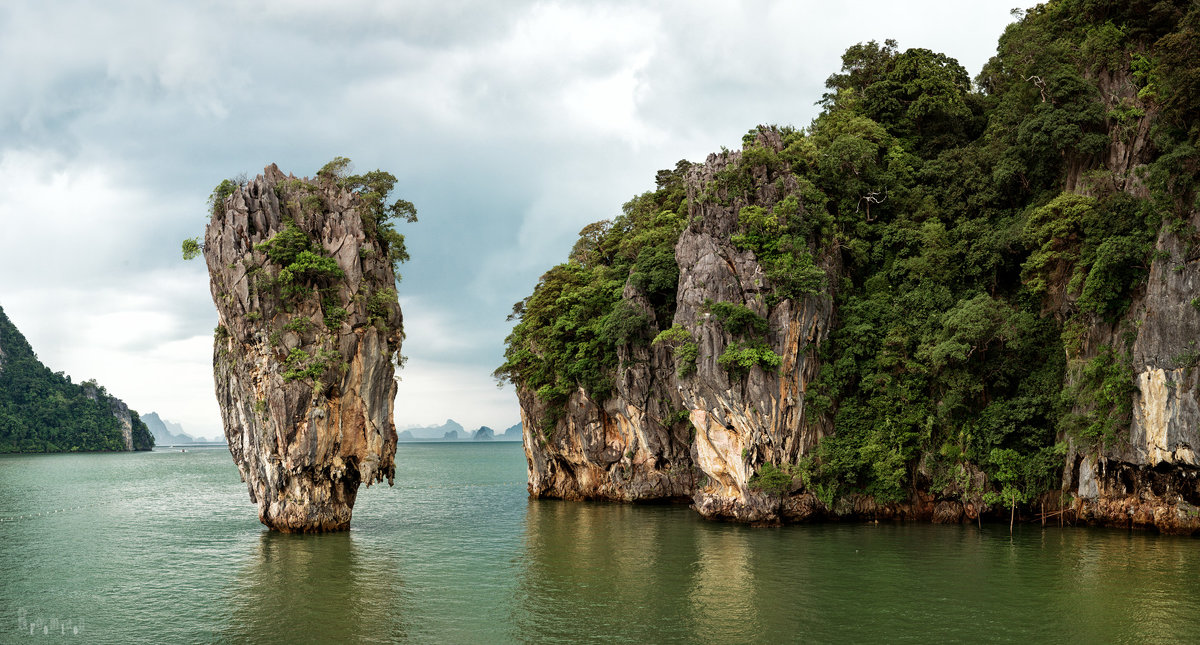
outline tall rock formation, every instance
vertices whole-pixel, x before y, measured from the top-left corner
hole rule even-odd
[[[393,480],[396,432],[393,420],[396,369],[402,337],[402,317],[395,290],[396,278],[389,254],[396,242],[383,234],[385,221],[360,194],[334,173],[320,173],[316,179],[297,179],[272,165],[248,183],[218,187],[203,246],[219,320],[214,343],[214,380],[229,448],[265,526],[288,532],[347,530],[359,485]]]
[[[1086,521],[1112,526],[1154,527],[1166,532],[1189,533],[1200,531],[1200,420],[1200,247],[1195,236],[1200,227],[1200,211],[1192,209],[1174,225],[1164,225],[1158,232],[1146,280],[1134,294],[1129,311],[1117,321],[1091,319],[1075,362],[1081,367],[1100,358],[1105,351],[1115,351],[1119,361],[1127,363],[1133,382],[1132,402],[1115,411],[1123,426],[1113,439],[1096,445],[1079,444],[1066,435],[1059,437],[1072,446],[1064,476],[1064,488],[1073,498],[1073,510]],[[1112,103],[1136,108],[1140,118],[1110,130],[1109,152],[1103,166],[1123,192],[1137,199],[1152,199],[1151,191],[1144,180],[1155,158],[1151,134],[1161,118],[1157,106],[1139,95],[1137,82],[1128,69],[1100,75],[1096,82]],[[1068,184],[1068,188],[1084,196],[1096,193],[1096,188],[1083,180]],[[1074,305],[1069,295],[1057,304],[1057,315],[1065,317]],[[1076,411],[1098,412],[1077,404]],[[1078,371],[1068,378],[1079,380]]]
[[[675,323],[688,331],[699,347],[695,372],[677,385],[695,431],[695,465],[703,477],[695,493],[695,505],[700,514],[752,522],[777,521],[782,510],[780,497],[751,488],[750,479],[763,463],[794,463],[816,445],[822,430],[819,423],[808,423],[805,417],[805,395],[820,366],[816,355],[833,325],[834,280],[827,279],[823,289],[798,299],[785,299],[770,307],[768,279],[754,252],[732,242],[739,228],[739,212],[752,205],[772,214],[786,197],[798,197],[801,191],[790,168],[742,163],[742,152],[713,154],[687,178],[691,222],[675,246],[680,273]],[[720,357],[746,343],[745,335],[712,311],[712,303],[731,303],[744,307],[768,323],[760,338],[780,360],[775,368],[755,364],[742,371],[720,363]],[[734,170],[752,176],[751,189],[737,194],[719,180],[720,175]],[[756,148],[780,152],[784,147],[778,131],[764,128],[757,133]],[[827,276],[839,275],[838,255],[828,251],[817,258],[820,271]]]
[[[1199,7],[1193,2],[1169,0],[1153,8],[1052,0],[1020,15],[974,83],[956,60],[924,49],[899,50],[895,41],[861,43],[846,51],[841,70],[829,77],[821,115],[805,130],[758,128],[743,138],[743,149],[658,173],[659,190],[633,199],[614,220],[584,227],[567,262],[551,269],[512,314],[518,319],[498,374],[517,385],[532,496],[633,501],[688,497],[701,515],[765,524],[819,517],[913,518],[941,522],[975,522],[982,514],[1200,533],[1200,156]]]
[[[819,369],[815,355],[833,323],[832,291],[829,285],[801,297],[774,302],[765,272],[752,249],[732,242],[743,208],[755,207],[771,213],[805,208],[799,198],[801,190],[787,166],[746,159],[737,151],[710,155],[705,164],[679,168],[686,192],[686,222],[672,250],[679,269],[673,316],[659,323],[659,313],[633,279],[624,287],[621,304],[648,320],[659,342],[618,344],[616,380],[612,395],[600,403],[581,387],[570,393],[562,413],[547,433],[555,404],[518,382],[532,496],[613,500],[691,499],[702,515],[758,523],[778,522],[784,511],[780,496],[764,494],[749,482],[762,463],[794,462],[815,444],[821,433],[820,422],[809,423],[804,414],[806,390]],[[747,147],[777,155],[784,147],[778,130],[759,128]],[[832,277],[838,270],[837,256],[827,252],[817,258],[815,270]],[[723,315],[760,320],[747,328]],[[738,366],[728,362],[738,355],[762,357],[764,364],[751,357]]]
[[[518,385],[528,476],[528,488],[531,496],[581,500],[636,501],[691,498],[695,482],[687,419],[673,413],[682,408],[673,385],[674,362],[666,347],[620,347],[618,375],[614,395],[600,403],[580,387],[571,392],[558,414],[554,405],[537,396],[537,392]],[[628,287],[624,293],[637,303],[636,290]]]

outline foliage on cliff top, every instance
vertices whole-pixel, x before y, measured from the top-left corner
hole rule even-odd
[[[822,374],[807,394],[808,412],[832,420],[836,434],[822,439],[809,482],[824,491],[865,491],[881,501],[903,499],[914,487],[930,485],[926,473],[974,463],[999,487],[995,503],[1023,503],[1056,481],[1059,428],[1084,444],[1112,434],[1072,408],[1085,398],[1099,414],[1125,411],[1134,388],[1127,371],[1104,359],[1085,370],[1074,388],[1065,388],[1068,359],[1082,351],[1079,330],[1122,319],[1148,272],[1154,241],[1164,225],[1193,246],[1199,240],[1185,219],[1196,207],[1200,172],[1200,5],[1187,0],[1056,0],[1020,13],[973,84],[955,59],[924,49],[900,50],[895,41],[860,43],[845,52],[842,69],[829,77],[821,115],[806,129],[780,128],[785,148],[778,154],[755,144],[755,130],[744,141],[743,158],[776,170],[787,168],[805,206],[799,221],[787,204],[741,208],[732,243],[755,254],[768,274],[771,302],[803,295],[837,280],[837,327],[822,349]],[[591,380],[615,363],[613,345],[602,342],[601,322],[618,300],[629,266],[608,275],[583,262],[554,268],[515,312],[522,320],[510,337],[506,364],[497,373],[562,399],[574,384],[601,390]],[[734,165],[700,199],[746,194],[754,178]],[[804,242],[811,239],[841,254],[843,275],[821,276]],[[1138,168],[1105,167],[1113,145],[1129,146],[1137,136],[1149,163]],[[577,247],[585,259],[605,230],[586,230]],[[744,346],[730,365],[756,360]],[[685,348],[689,338],[662,338]]]
[[[77,384],[61,372],[53,372],[40,362],[25,338],[0,308],[0,453],[19,452],[113,451],[124,450],[121,427],[112,410],[112,398],[103,387],[93,381]],[[147,450],[153,447],[154,441],[148,429],[135,412],[131,411],[134,449]]]
[[[608,397],[613,389],[618,345],[649,342],[659,330],[669,327],[673,315],[678,272],[673,249],[687,219],[684,176],[691,164],[682,161],[674,170],[659,171],[656,190],[639,196],[626,203],[620,216],[584,227],[567,260],[544,274],[530,296],[515,305],[510,319],[518,321],[508,339],[504,363],[495,372],[496,378],[507,379],[536,393],[551,404],[560,404],[579,386],[600,401]],[[648,311],[621,298],[627,284],[635,288],[650,306]]]
[[[318,170],[315,180],[288,180],[284,188],[293,187],[307,193],[296,205],[305,208],[320,208],[323,200],[316,192],[320,188],[336,188],[348,191],[357,197],[362,212],[362,220],[367,233],[371,236],[388,258],[398,279],[400,275],[398,269],[400,264],[410,259],[403,235],[395,230],[395,221],[417,222],[417,210],[412,202],[398,197],[389,203],[397,180],[393,174],[378,169],[361,174],[351,174],[352,162],[347,158],[338,156]],[[234,194],[247,180],[243,174],[235,178],[222,180],[214,189],[208,199],[210,213],[217,216],[224,213],[226,199]],[[184,260],[190,260],[200,255],[203,247],[199,237],[182,240],[182,251]],[[289,244],[304,244],[294,233],[304,234],[293,226]],[[283,265],[289,264],[294,258],[273,255],[272,260]],[[281,243],[279,253],[287,254],[286,245]]]
[[[395,220],[416,221],[417,210],[411,202],[401,199],[387,202],[397,179],[389,173],[377,170],[358,175],[350,174],[351,161],[339,156],[319,170],[313,179],[287,178],[275,184],[274,191],[281,204],[282,228],[254,246],[255,258],[242,260],[246,265],[250,288],[265,311],[247,311],[246,319],[257,320],[281,310],[291,313],[298,304],[313,299],[320,307],[325,326],[336,331],[347,318],[353,301],[367,303],[369,323],[386,331],[390,317],[387,312],[396,304],[396,291],[391,285],[381,286],[364,282],[359,293],[346,294],[336,282],[345,276],[345,271],[302,226],[310,216],[329,208],[332,202],[344,199],[348,192],[352,197],[351,203],[359,213],[367,241],[359,250],[359,259],[364,262],[380,253],[389,261],[398,281],[397,265],[409,259],[404,237],[394,229]],[[244,186],[245,177],[223,180],[213,191],[209,201],[213,217],[225,214],[225,201]],[[184,259],[192,259],[204,251],[199,238],[183,240],[182,248]],[[272,345],[278,345],[283,329],[277,329],[269,336]],[[252,220],[246,224],[253,235]]]
[[[1192,32],[1198,8],[1185,2],[1128,3],[1066,0],[1037,6],[1008,28],[972,92],[951,59],[874,43],[849,49],[842,73],[830,77],[825,111],[810,128],[813,183],[828,194],[849,269],[838,297],[839,323],[823,356],[824,365],[810,412],[832,414],[836,435],[821,442],[819,478],[824,484],[871,493],[881,499],[901,499],[919,480],[917,462],[972,462],[1004,488],[1001,498],[1023,502],[1057,481],[1053,446],[1060,426],[1086,442],[1102,434],[1087,423],[1060,421],[1076,399],[1064,392],[1066,353],[1078,351],[1075,337],[1065,338],[1058,316],[1076,328],[1125,314],[1135,290],[1143,283],[1161,221],[1178,217],[1171,204],[1194,204],[1195,195],[1185,175],[1197,134],[1195,123],[1156,122],[1157,161],[1149,168],[1151,198],[1140,199],[1121,190],[1139,177],[1114,175],[1102,166],[1112,140],[1125,141],[1129,127],[1120,119],[1174,108],[1142,96],[1135,104],[1100,88],[1111,79],[1136,78],[1129,68],[1136,60],[1170,78],[1192,78],[1180,68],[1172,33]],[[1126,408],[1134,389],[1128,372],[1104,371],[1106,408]],[[822,156],[845,157],[839,150],[861,151],[839,169],[853,177],[848,194],[836,175],[821,174]],[[1069,175],[1084,176],[1089,169],[1102,182],[1080,183],[1089,194],[1066,192]],[[888,195],[866,217],[861,207],[850,207],[870,191]],[[939,88],[916,115],[911,86]]]
[[[349,174],[352,165],[350,159],[338,156],[323,167],[316,173],[320,182],[331,182],[355,194],[367,212],[363,218],[369,233],[373,232],[392,265],[399,280],[398,265],[410,259],[405,243],[405,237],[394,229],[394,221],[402,221],[412,223],[417,221],[417,210],[413,203],[400,197],[388,203],[396,182],[396,176],[378,169],[358,175]]]

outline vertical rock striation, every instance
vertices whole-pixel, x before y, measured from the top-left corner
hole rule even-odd
[[[527,388],[518,387],[528,471],[528,488],[532,496],[579,500],[647,501],[691,498],[694,490],[695,476],[687,422],[671,415],[681,407],[674,380],[674,365],[669,353],[659,347],[621,347],[615,395],[600,403],[580,388],[571,393],[565,405],[565,413],[554,422],[549,404]],[[625,296],[632,296],[635,290],[627,286]],[[550,423],[554,428],[547,433],[542,430]]]
[[[395,278],[386,243],[361,198],[332,176],[300,180],[271,165],[260,175],[224,196],[217,195],[203,247],[219,321],[214,344],[215,389],[230,450],[265,526],[288,532],[348,530],[359,485],[393,480],[396,432],[393,420],[395,366],[402,338],[402,317],[394,287]]]
[[[1200,254],[1193,242],[1164,226],[1156,243],[1156,252],[1145,287],[1120,326],[1092,330],[1094,336],[1109,331],[1111,345],[1118,346],[1118,330],[1136,329],[1130,351],[1135,390],[1129,427],[1110,443],[1079,448],[1067,465],[1064,482],[1078,516],[1095,524],[1123,527],[1154,527],[1164,532],[1188,534],[1200,531],[1200,420],[1200,311],[1195,304],[1200,290]],[[1192,212],[1188,223],[1193,231],[1200,227],[1200,212]]]
[[[859,492],[840,497],[831,507],[794,479],[789,490],[766,492],[751,479],[767,464],[797,464],[814,458],[818,441],[834,432],[827,416],[805,414],[806,393],[821,368],[816,354],[837,321],[832,291],[843,271],[836,251],[813,251],[816,265],[828,278],[822,291],[793,299],[776,299],[760,258],[737,242],[740,213],[748,206],[773,212],[783,199],[801,193],[788,169],[744,163],[744,152],[724,152],[692,167],[686,177],[688,220],[674,247],[679,273],[672,323],[696,344],[695,369],[677,372],[680,362],[668,346],[619,345],[616,384],[611,397],[599,402],[577,387],[559,410],[518,382],[531,494],[537,497],[631,501],[690,497],[696,510],[707,517],[763,524],[825,516],[909,517],[944,522],[972,521],[992,508],[981,497],[991,484],[980,468],[962,465],[956,481],[969,496],[913,486],[907,500],[882,504]],[[1129,311],[1121,319],[1089,318],[1071,362],[1080,366],[1107,352],[1130,363],[1134,389],[1129,420],[1112,439],[1088,444],[1061,430],[1057,440],[1069,446],[1061,490],[1048,493],[1037,503],[1089,523],[1153,528],[1174,533],[1200,532],[1200,358],[1200,305],[1200,253],[1186,231],[1200,229],[1200,214],[1192,211],[1185,227],[1162,227],[1144,286],[1135,291]],[[732,372],[720,357],[745,341],[714,315],[714,302],[741,306],[766,320],[765,345],[781,360],[778,370],[756,365]],[[1139,122],[1134,139],[1115,141],[1109,167],[1132,197],[1146,198],[1146,188],[1135,179],[1147,159],[1147,124]],[[1047,314],[1063,320],[1077,315],[1076,298],[1064,280],[1049,285]],[[653,312],[637,288],[628,283],[621,298],[653,320]],[[751,146],[780,151],[778,132],[761,128]],[[753,180],[731,192],[728,176],[747,172]],[[1110,413],[1076,402],[1071,413],[1085,416]],[[1080,376],[1076,370],[1067,374],[1066,389]],[[654,322],[653,333],[668,326]],[[678,423],[681,410],[690,423]],[[1086,195],[1086,184],[1073,186]]]
[[[796,300],[785,299],[769,307],[770,285],[753,251],[739,249],[731,239],[738,228],[739,211],[753,205],[772,213],[784,198],[800,194],[795,177],[786,166],[775,169],[763,164],[740,169],[753,177],[752,188],[739,195],[722,186],[719,175],[742,164],[742,153],[712,154],[688,176],[689,223],[675,247],[680,276],[675,322],[687,330],[700,346],[694,375],[681,379],[679,390],[695,431],[695,460],[704,482],[695,492],[695,506],[702,515],[751,522],[777,522],[782,510],[780,496],[755,491],[748,482],[762,464],[794,463],[816,445],[822,426],[805,420],[805,398],[809,382],[816,378],[819,367],[816,352],[827,337],[833,321],[833,295],[829,288]],[[743,306],[767,320],[766,346],[782,359],[777,370],[754,365],[744,374],[729,371],[718,359],[739,341],[736,332],[721,324],[706,303],[731,303]],[[756,145],[777,152],[784,147],[776,129],[759,128]],[[838,275],[837,255],[825,252],[816,262],[828,277]]]
[[[1164,532],[1189,534],[1200,531],[1200,421],[1200,322],[1196,297],[1200,292],[1200,252],[1193,234],[1200,226],[1200,212],[1192,210],[1177,225],[1160,227],[1145,282],[1134,292],[1128,312],[1116,321],[1093,317],[1086,328],[1077,362],[1086,363],[1110,348],[1129,367],[1134,384],[1129,416],[1112,439],[1088,446],[1061,432],[1058,439],[1071,445],[1061,486],[1072,512],[1083,521],[1107,526],[1153,528]],[[1157,105],[1139,96],[1137,81],[1129,69],[1098,73],[1096,84],[1111,103],[1135,106],[1140,116],[1132,123],[1110,129],[1107,154],[1098,167],[1112,176],[1113,187],[1136,199],[1153,199],[1145,178],[1156,153],[1151,133],[1161,119]],[[1087,195],[1097,191],[1081,178],[1098,168],[1095,161],[1077,163],[1067,178],[1066,190]],[[1055,290],[1065,295],[1053,298],[1056,317],[1065,318],[1073,305],[1064,280]],[[1078,376],[1068,373],[1068,384]]]
[[[673,249],[679,272],[673,318],[657,322],[654,308],[639,288],[628,282],[622,294],[623,303],[649,320],[654,334],[672,327],[696,349],[695,366],[668,343],[617,345],[616,384],[610,397],[598,402],[581,387],[570,393],[559,415],[552,404],[518,381],[531,496],[629,501],[690,498],[702,515],[756,523],[777,523],[784,512],[781,496],[761,493],[749,481],[763,463],[793,463],[813,447],[822,433],[822,425],[805,421],[805,394],[818,369],[815,353],[827,336],[833,319],[832,294],[828,289],[799,298],[770,302],[768,279],[753,251],[741,249],[731,241],[742,208],[753,205],[772,213],[782,199],[799,196],[800,188],[787,168],[743,160],[741,152],[726,152],[690,169],[685,176],[688,221]],[[733,375],[719,361],[722,354],[746,340],[721,324],[709,309],[716,302],[744,307],[767,320],[767,330],[759,340],[781,360],[778,371],[755,365]],[[783,143],[777,130],[761,127],[750,146],[779,153]],[[828,252],[817,259],[817,266],[829,276],[837,273],[837,255]],[[721,176],[737,172],[751,186],[739,192],[723,184]]]

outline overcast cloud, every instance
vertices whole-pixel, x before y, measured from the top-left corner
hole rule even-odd
[[[973,76],[994,51],[1013,1],[743,2],[684,0],[657,2],[315,1],[206,2],[9,0],[0,9],[0,304],[46,363],[80,380],[95,378],[136,409],[179,421],[193,434],[215,437],[222,433],[211,378],[211,334],[216,321],[203,264],[179,259],[179,240],[203,233],[206,196],[221,179],[276,163],[285,171],[307,176],[336,155],[349,156],[359,170],[382,168],[398,176],[397,194],[417,204],[421,222],[403,227],[413,260],[402,267],[401,299],[406,321],[408,357],[395,410],[397,426],[439,424],[450,416],[466,426],[503,428],[520,420],[513,390],[496,388],[489,374],[501,360],[510,304],[527,295],[541,273],[564,258],[581,226],[616,214],[630,197],[653,188],[655,170],[739,144],[743,133],[761,122],[806,126],[843,50],[856,42],[897,38],[901,47],[925,47],[956,57]]]

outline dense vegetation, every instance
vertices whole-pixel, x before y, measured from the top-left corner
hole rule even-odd
[[[124,450],[121,426],[111,407],[113,400],[104,388],[93,381],[77,384],[61,372],[53,372],[40,362],[25,338],[0,309],[0,453],[21,452],[103,451]],[[134,449],[147,450],[153,447],[154,441],[148,429],[132,410]]]
[[[679,272],[673,249],[688,216],[683,176],[691,165],[681,161],[674,170],[658,173],[656,190],[639,196],[624,205],[622,214],[613,220],[600,221],[583,228],[567,262],[547,271],[530,297],[516,304],[510,319],[520,319],[509,339],[505,363],[495,372],[498,377],[509,378],[536,393],[558,413],[571,391],[581,386],[593,397],[603,401],[612,393],[619,345],[650,343],[659,330],[671,326]],[[649,307],[640,307],[621,297],[627,284],[635,289]]]
[[[367,233],[378,243],[399,279],[399,265],[410,259],[403,234],[395,230],[395,221],[417,222],[417,211],[412,202],[399,198],[389,203],[388,199],[396,183],[396,176],[378,169],[361,174],[349,174],[353,164],[350,159],[338,156],[318,170],[316,181],[290,180],[276,187],[277,193],[285,201],[292,192],[299,191],[303,196],[285,204],[285,209],[310,212],[324,207],[321,189],[333,186],[353,193],[360,201],[362,222]],[[290,221],[283,231],[265,245],[270,259],[290,269],[297,262],[296,270],[289,271],[289,278],[298,274],[303,278],[336,277],[337,266],[330,265],[317,249],[312,249],[306,235],[295,227],[294,221]],[[223,212],[225,199],[246,183],[246,176],[221,180],[210,195],[207,203],[212,214]],[[199,237],[192,237],[182,241],[182,255],[186,261],[201,255],[203,247]]]
[[[815,412],[832,414],[837,434],[821,443],[816,478],[830,489],[862,490],[882,499],[900,499],[923,471],[935,488],[951,487],[962,463],[980,466],[1000,489],[993,501],[1019,504],[1058,484],[1063,446],[1054,443],[1060,429],[1084,444],[1113,439],[1118,428],[1127,428],[1133,387],[1127,347],[1108,348],[1086,361],[1079,351],[1085,330],[1120,320],[1146,276],[1155,238],[1164,223],[1184,233],[1183,218],[1193,203],[1196,125],[1183,106],[1196,106],[1195,70],[1197,58],[1180,56],[1178,46],[1195,49],[1200,10],[1190,3],[1069,0],[1037,6],[1008,28],[973,89],[954,60],[918,48],[899,52],[892,43],[859,45],[845,53],[842,72],[829,78],[825,110],[802,139],[810,154],[792,164],[824,192],[839,229],[847,270],[837,302],[840,321],[825,354]],[[1128,142],[1147,107],[1163,111],[1149,142],[1158,161],[1141,170],[1106,167],[1109,146]],[[865,219],[855,204],[871,191],[888,195]],[[844,149],[861,151],[831,174],[826,157]],[[1147,179],[1148,198],[1124,189]]]
[[[273,348],[282,346],[285,331],[319,342],[324,334],[313,317],[296,313],[309,300],[318,305],[325,331],[336,332],[349,315],[350,302],[340,299],[340,282],[346,275],[335,259],[301,225],[307,217],[327,210],[332,200],[347,192],[353,196],[368,243],[359,250],[361,260],[378,255],[388,261],[399,282],[399,265],[409,259],[404,236],[394,229],[396,221],[417,222],[417,209],[405,199],[388,200],[396,182],[396,176],[380,170],[351,175],[351,160],[338,156],[318,170],[314,179],[287,178],[273,187],[281,206],[283,228],[253,247],[258,259],[244,258],[250,288],[263,309],[244,313],[251,323],[283,313],[283,323],[273,322],[268,341]],[[339,351],[323,347],[311,352],[293,347],[283,360],[285,381],[306,380],[317,382],[329,370],[344,372],[349,365]],[[364,303],[369,323],[386,333],[396,331],[403,335],[402,327],[391,330],[389,310],[398,300],[394,286],[378,287],[365,281],[349,300]],[[247,183],[245,176],[222,180],[211,193],[207,204],[213,217],[224,213],[226,199]],[[182,241],[183,259],[192,260],[204,251],[199,237]],[[228,336],[228,330],[219,325],[215,332],[218,341]],[[392,346],[393,359],[402,365],[405,358]]]
[[[894,41],[861,43],[846,50],[841,71],[829,77],[821,115],[806,129],[783,128],[783,152],[757,146],[748,134],[741,165],[788,169],[802,196],[769,210],[742,208],[733,244],[755,252],[772,285],[771,303],[804,297],[836,281],[836,327],[821,353],[822,373],[810,394],[809,419],[830,418],[834,428],[810,462],[791,465],[827,502],[839,493],[864,492],[882,501],[905,499],[915,485],[967,496],[970,469],[987,473],[992,504],[1016,505],[1058,485],[1066,435],[1082,446],[1114,440],[1128,424],[1133,391],[1128,340],[1085,355],[1083,342],[1089,331],[1121,322],[1154,259],[1154,241],[1164,226],[1195,243],[1186,215],[1195,208],[1200,155],[1200,6],[1184,0],[1061,0],[1020,12],[975,82],[953,58],[924,49],[900,50]],[[575,384],[602,398],[610,391],[618,344],[653,338],[694,353],[685,329],[669,327],[676,266],[669,254],[688,213],[678,184],[683,161],[674,173],[659,173],[659,189],[630,201],[621,217],[585,228],[568,262],[552,269],[513,313],[518,318],[500,374],[560,405]],[[733,375],[756,364],[768,370],[778,357],[750,335],[722,365]],[[804,249],[811,240],[841,253],[842,275],[823,276]],[[647,317],[620,297],[627,281],[655,297],[655,317]],[[1111,148],[1138,145],[1151,163],[1134,167],[1109,166]],[[734,170],[723,181],[746,180]]]

